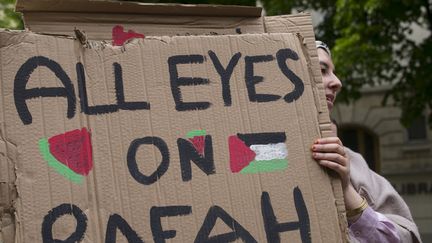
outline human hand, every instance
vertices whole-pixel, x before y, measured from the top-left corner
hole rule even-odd
[[[311,149],[312,151],[312,156],[320,165],[330,169],[336,172],[340,175],[343,189],[346,189],[350,184],[350,165],[349,160],[346,155],[343,145],[341,141],[338,137],[329,137],[327,138],[321,138],[316,140]]]
[[[343,192],[344,196],[345,205],[347,210],[352,210],[356,208],[361,204],[362,198],[358,192],[354,188],[350,180],[350,163],[349,159],[346,154],[344,147],[341,141],[338,137],[330,137],[326,138],[321,138],[316,140],[311,149],[313,153],[312,156],[320,165],[330,169],[336,172],[340,175],[341,179]],[[358,215],[352,220],[355,220],[360,216]]]

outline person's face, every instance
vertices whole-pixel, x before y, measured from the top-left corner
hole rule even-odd
[[[331,111],[333,107],[334,102],[336,98],[337,92],[339,92],[342,86],[342,83],[334,73],[335,68],[333,63],[329,55],[322,48],[318,48],[317,51],[318,51],[318,55],[323,81],[327,103],[329,111]]]

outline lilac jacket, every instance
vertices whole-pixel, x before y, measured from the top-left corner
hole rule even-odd
[[[422,242],[417,227],[414,222],[408,207],[401,197],[386,179],[369,169],[368,165],[361,155],[345,147],[345,150],[350,160],[350,171],[351,181],[354,187],[362,196],[366,198],[371,209],[385,216],[385,218],[391,221],[395,227],[401,242]],[[354,243],[357,240],[352,239]]]

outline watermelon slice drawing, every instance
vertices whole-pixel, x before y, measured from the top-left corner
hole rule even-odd
[[[186,135],[188,139],[193,145],[197,152],[202,156],[204,156],[205,143],[205,139],[206,131],[204,130],[191,130],[193,131],[189,131]]]
[[[57,172],[73,182],[77,183],[81,183],[83,179],[91,170],[93,166],[92,157],[92,149],[90,135],[86,128],[82,128],[81,130],[77,129],[62,134],[56,135],[50,138],[43,138],[39,140],[39,148],[43,158],[47,161],[49,166],[55,169]]]
[[[202,156],[204,156],[205,140],[205,136],[196,136],[192,138],[189,138],[189,140],[193,145],[198,153]]]

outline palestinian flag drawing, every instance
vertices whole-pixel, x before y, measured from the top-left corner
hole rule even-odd
[[[286,137],[285,133],[257,133],[253,134],[239,134],[231,136],[228,138],[230,158],[230,168],[233,173],[249,174],[278,171],[286,169],[288,165],[288,161],[287,159],[288,153],[285,142],[286,141]]]
[[[81,183],[84,176],[88,175],[93,166],[92,157],[92,149],[90,135],[86,128],[82,128],[81,130],[77,129],[62,134],[56,135],[50,138],[43,138],[39,140],[39,146],[40,152],[50,167],[54,168],[55,171],[75,183]]]

